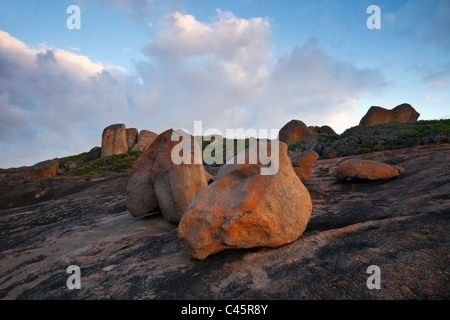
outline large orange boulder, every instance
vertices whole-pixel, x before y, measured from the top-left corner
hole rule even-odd
[[[383,180],[388,179],[399,176],[400,174],[404,173],[404,168],[392,166],[388,164],[373,161],[365,160],[359,160],[353,159],[347,161],[339,166],[337,169],[336,178],[339,181],[344,181],[347,179],[353,179],[378,180]]]
[[[299,120],[292,120],[280,129],[278,139],[288,145],[296,142],[300,140],[303,141],[307,139],[310,135],[310,132],[306,124]]]
[[[208,186],[207,175],[202,162],[201,155],[201,150],[196,140],[192,136],[188,135],[190,140],[188,144],[191,151],[189,157],[189,163],[185,163],[175,164],[172,158],[172,150],[181,143],[178,141],[171,141],[157,153],[152,170],[153,175],[152,180],[156,198],[164,218],[171,222],[178,223],[188,207],[197,195]]]
[[[137,142],[130,151],[143,151],[146,149],[150,147],[150,146],[158,136],[156,133],[146,130],[142,130],[139,133],[138,137]]]
[[[128,209],[133,216],[138,217],[143,216],[149,212],[159,208],[164,218],[171,222],[178,223],[188,206],[194,199],[208,184],[206,172],[201,161],[195,161],[194,156],[196,155],[201,156],[201,150],[192,136],[188,144],[191,149],[191,153],[186,158],[190,157],[190,163],[185,163],[175,164],[172,158],[172,149],[177,146],[182,142],[176,141],[171,141],[173,130],[171,129],[159,135],[146,151],[137,159],[132,168],[127,188],[127,193],[126,204]],[[197,153],[194,152],[195,148],[197,148]]]
[[[412,122],[417,121],[420,115],[410,104],[404,104],[400,105],[391,110],[388,110],[381,107],[375,106],[371,107],[366,114],[360,121],[360,125],[373,125],[382,123],[395,122]]]
[[[128,145],[127,138],[126,129],[124,124],[115,124],[111,125],[104,129],[102,136],[102,148],[101,155],[102,157],[119,154],[128,153]]]
[[[135,217],[140,217],[158,208],[158,203],[154,191],[152,180],[153,175],[152,170],[154,161],[159,150],[171,141],[172,128],[160,134],[148,150],[146,150],[134,163],[129,173],[129,179],[127,187],[126,204],[128,211]]]
[[[316,152],[312,150],[308,150],[295,157],[291,158],[292,163],[294,170],[296,174],[303,183],[309,182],[311,175],[311,168],[313,164],[315,164],[319,157],[319,156]]]
[[[196,259],[201,260],[214,253],[231,248],[276,247],[295,241],[302,235],[310,218],[312,209],[311,199],[308,191],[295,174],[290,159],[287,155],[287,145],[278,141],[272,141],[279,145],[279,159],[275,156],[271,161],[279,161],[278,171],[272,175],[261,175],[261,168],[265,166],[258,160],[258,164],[225,164],[219,171],[214,182],[201,192],[188,208],[180,222],[178,229],[178,234],[188,255]],[[253,145],[247,150],[241,152],[255,153],[258,145]],[[266,148],[270,143],[260,142],[260,147]]]
[[[48,160],[40,162],[32,166],[31,171],[30,173],[25,175],[25,179],[29,178],[34,179],[43,179],[55,177],[58,175],[57,170],[59,167],[60,159],[56,158],[52,160]]]

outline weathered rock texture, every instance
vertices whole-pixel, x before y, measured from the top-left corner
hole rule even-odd
[[[318,161],[312,168],[312,177],[308,185],[314,208],[305,231],[298,240],[281,247],[228,250],[210,256],[201,262],[188,257],[178,237],[176,225],[168,223],[158,214],[136,219],[130,215],[125,206],[128,174],[109,174],[85,177],[59,177],[41,180],[0,182],[0,204],[4,204],[9,196],[26,194],[24,202],[16,201],[14,207],[0,210],[0,299],[238,299],[332,299],[450,299],[448,251],[450,244],[449,204],[450,184],[448,165],[450,145],[434,146],[430,145],[355,156],[351,158],[378,161],[405,168],[405,173],[393,180],[368,182],[360,181],[336,182],[336,168],[349,158]],[[66,283],[68,276],[66,272],[69,265],[78,265],[81,269],[81,290],[67,290]],[[381,290],[369,290],[365,284],[369,276],[366,271],[371,264],[381,268]]]
[[[146,130],[142,130],[139,134],[138,136],[137,143],[133,146],[132,151],[143,151],[149,148],[150,146],[158,136],[156,133]]]
[[[306,140],[309,136],[310,132],[306,124],[299,120],[292,120],[284,126],[280,130],[278,139],[288,145],[296,142],[300,140],[302,141]]]
[[[127,144],[128,148],[128,152],[131,151],[138,141],[138,130],[135,128],[127,128],[126,130]]]
[[[119,154],[128,153],[128,147],[126,129],[124,124],[115,124],[111,125],[104,129],[102,136],[102,148],[101,155],[102,157]]]
[[[379,180],[384,180],[396,177],[403,173],[404,173],[404,169],[400,167],[391,166],[391,165],[375,161],[361,160],[352,159],[341,164],[337,169],[336,178],[339,181],[344,181],[347,179],[354,179]]]
[[[180,164],[174,164],[171,158],[172,149],[180,143],[179,141],[171,141],[172,129],[170,129],[158,136],[157,138],[150,146],[135,162],[130,173],[130,177],[127,189],[127,207],[131,214],[136,217],[142,216],[159,207],[165,219],[171,222],[179,222],[184,212],[195,197],[208,185],[207,176],[202,163],[198,164],[194,163],[194,148],[199,148],[192,136],[191,139],[191,164],[182,163]],[[196,154],[201,156],[201,151]]]
[[[308,191],[296,176],[292,168],[287,152],[287,145],[279,141],[279,171],[274,175],[261,175],[261,163],[255,164],[227,164],[220,169],[216,177],[216,181],[201,193],[187,209],[179,225],[178,234],[188,254],[197,259],[202,260],[213,253],[232,248],[277,247],[298,239],[305,229],[311,213],[311,201]],[[257,145],[253,145],[243,153],[257,153]],[[267,148],[268,143],[260,143],[260,148]]]
[[[56,158],[52,160],[48,160],[41,162],[40,162],[32,166],[31,171],[31,178],[34,179],[50,178],[58,176],[57,171],[57,170],[59,166],[59,162],[60,162],[58,158]]]
[[[391,110],[388,110],[381,107],[375,106],[371,107],[368,111],[366,115],[360,120],[360,125],[373,125],[382,123],[393,122],[391,121],[400,122],[410,122],[417,121],[420,115],[411,105],[407,104],[403,104],[398,106]]]
[[[294,170],[296,174],[303,183],[307,183],[311,177],[311,167],[315,164],[319,157],[319,156],[314,150],[308,150],[300,154],[291,158],[292,163]]]

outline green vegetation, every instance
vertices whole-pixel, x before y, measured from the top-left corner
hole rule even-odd
[[[135,162],[143,152],[141,151],[133,151],[125,154],[115,155],[100,158],[101,148],[95,148],[90,151],[76,155],[60,158],[60,167],[62,168],[67,161],[74,161],[78,166],[63,174],[66,176],[93,175],[110,172],[128,172],[132,167]],[[224,138],[223,147],[223,162],[220,164],[213,164],[213,166],[220,166],[228,160],[236,155],[240,151],[249,147],[251,143],[250,139],[234,139],[233,146],[235,147],[227,155],[226,145],[227,141]],[[202,153],[211,142],[209,141],[201,141]],[[215,156],[215,150],[213,149],[210,156]],[[202,139],[202,137],[197,137],[197,139]]]
[[[368,145],[352,145],[346,144],[348,145],[344,145],[343,150],[339,150],[343,153],[341,154],[350,155],[354,155],[370,153],[375,152],[386,151],[386,147],[380,146],[372,147]]]
[[[331,135],[323,133],[312,133],[307,141],[299,141],[288,146],[290,151],[295,151],[299,149],[306,150],[312,149],[316,151],[322,159],[347,156],[405,148],[421,145],[432,144],[449,143],[450,139],[450,119],[445,120],[427,120],[407,123],[393,122],[368,126],[356,126],[348,129],[340,135]]]
[[[296,151],[302,148],[306,143],[306,141],[304,141],[298,140],[298,141],[289,145],[288,148],[289,151]]]
[[[93,148],[91,151],[83,153],[76,155],[60,158],[60,167],[62,167],[66,161],[73,161],[79,166],[88,162],[96,158],[99,158],[101,154],[101,148],[97,147],[98,148]]]
[[[340,140],[344,138],[339,135],[338,134],[334,135],[329,134],[325,133],[320,133],[319,135],[322,140]]]
[[[311,149],[316,150],[322,158],[347,156],[409,147],[422,144],[445,143],[450,142],[450,119],[445,120],[433,120],[404,123],[394,122],[369,126],[356,126],[348,129],[340,135],[331,135],[324,133],[311,135],[311,138],[306,141],[298,141],[288,146],[289,151],[295,151],[301,149]],[[68,176],[81,175],[91,175],[109,172],[127,172],[142,153],[141,151],[130,152],[126,154],[116,155],[100,158],[101,148],[94,148],[90,151],[77,155],[66,157],[60,159],[60,168],[68,161],[76,161],[77,167],[68,171],[64,175]],[[226,146],[228,140],[224,139],[222,149],[223,162],[219,164],[213,164],[213,166],[220,166],[242,150],[248,148],[253,141],[249,139],[234,139],[233,144],[234,148],[227,153]],[[203,141],[203,137],[196,137],[202,148],[202,152],[212,143],[209,141]],[[216,156],[214,148],[210,153],[212,157]]]
[[[341,136],[345,141],[352,141],[352,138],[358,138],[361,142],[360,150],[356,154],[378,151],[411,147],[417,145],[434,143],[447,140],[450,134],[450,119],[445,120],[431,120],[412,122],[401,123],[397,122],[393,122],[368,126],[357,126],[346,130]]]
[[[228,151],[227,153],[227,140],[228,139],[224,138],[222,148],[222,163],[217,164],[215,163],[211,166],[219,166],[225,163],[230,159],[234,157],[241,151],[248,148],[252,142],[250,139],[234,139],[233,144],[232,152]],[[209,156],[209,152],[206,153],[206,155],[203,153],[205,149],[213,142],[201,140],[202,150],[204,164],[206,164],[205,160],[205,156],[207,157]],[[215,157],[216,147],[210,151],[211,157]],[[197,137],[197,139],[202,139],[202,137]]]
[[[137,159],[142,153],[142,151],[133,151],[125,154],[114,155],[101,158],[89,161],[86,161],[86,153],[75,156],[64,158],[62,158],[66,160],[64,162],[69,160],[76,161],[78,165],[77,167],[68,171],[63,175],[69,176],[88,175],[92,175],[104,173],[109,172],[125,172],[129,171],[134,163]]]
[[[444,120],[425,120],[414,122],[409,122],[403,123],[397,122],[393,122],[368,126],[357,126],[347,129],[341,136],[342,138],[346,138],[354,136],[361,138],[377,137],[384,138],[413,139],[421,138],[430,135],[437,134],[450,135],[450,119]]]

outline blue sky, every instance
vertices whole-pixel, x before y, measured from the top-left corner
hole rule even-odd
[[[278,129],[292,119],[299,119],[310,125],[329,125],[339,132],[357,124],[369,107],[375,105],[391,108],[405,102],[411,103],[421,115],[420,119],[449,118],[450,86],[450,0],[404,0],[400,1],[372,0],[277,0],[184,0],[65,0],[25,1],[0,1],[0,148],[4,151],[0,161],[1,168],[33,164],[46,159],[80,153],[100,144],[102,129],[112,123],[125,123],[127,127],[150,130],[159,133],[169,128],[193,128],[194,120],[203,120],[203,129]],[[74,4],[81,8],[81,30],[70,30],[66,27],[67,7]],[[381,7],[381,30],[369,30],[365,24],[369,16],[365,11],[371,4]]]

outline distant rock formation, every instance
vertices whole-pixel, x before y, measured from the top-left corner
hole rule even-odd
[[[136,128],[126,128],[124,124],[113,124],[104,129],[102,136],[102,140],[101,157],[127,153],[131,151],[144,151],[149,148],[152,143],[159,134],[146,130],[142,130],[140,133]]]
[[[74,161],[68,160],[70,161],[66,161],[63,165],[64,169],[68,171],[69,170],[73,169],[77,167],[77,163]]]
[[[325,125],[323,126],[310,126],[307,128],[311,131],[309,132],[321,133],[325,133],[330,135],[334,135],[338,134],[329,126]]]
[[[52,160],[48,160],[40,162],[32,166],[30,176],[31,179],[42,179],[55,177],[58,175],[57,170],[59,168],[59,164],[60,160],[56,158]],[[28,178],[27,176],[24,178]]]
[[[102,157],[119,154],[128,153],[128,147],[126,129],[124,124],[113,124],[104,129],[102,136],[102,151],[101,155]]]
[[[205,170],[202,163],[195,165],[193,157],[195,148],[200,148],[192,136],[191,139],[191,156],[192,164],[180,163],[182,164],[174,164],[171,158],[172,148],[179,144],[179,141],[171,141],[172,128],[159,135],[147,150],[138,159],[134,164],[130,173],[130,177],[127,188],[127,193],[126,204],[128,209],[133,216],[138,217],[143,216],[149,212],[158,208],[160,209],[164,218],[170,222],[178,223],[188,206],[201,191],[206,188],[210,179]]]
[[[143,130],[141,131],[140,131],[137,139],[137,143],[132,147],[131,151],[143,151],[147,149],[153,142],[157,137],[159,135],[155,133],[147,130]]]
[[[127,142],[128,148],[128,152],[131,151],[138,141],[138,130],[135,128],[127,128],[126,131]]]
[[[310,136],[310,132],[306,124],[299,120],[292,120],[280,129],[278,139],[288,145],[294,143],[298,141],[304,141]]]
[[[337,135],[337,134],[330,126],[324,125],[326,126],[321,126],[319,129],[319,133],[323,133],[331,135]]]
[[[383,180],[392,178],[404,173],[404,169],[400,167],[396,167],[383,163],[373,161],[365,160],[357,160],[353,159],[347,161],[339,166],[337,169],[336,179],[339,181],[344,181],[347,179],[353,179],[355,178],[369,180]]]
[[[376,106],[371,107],[366,114],[360,121],[359,125],[373,125],[382,123],[393,122],[412,122],[417,121],[420,115],[410,104],[405,103],[398,106],[391,110]]]
[[[312,206],[310,195],[308,191],[295,174],[290,159],[287,154],[287,145],[279,141],[279,171],[274,175],[260,175],[261,164],[225,164],[219,171],[214,182],[198,195],[187,209],[178,227],[178,234],[188,255],[196,259],[201,260],[214,253],[227,249],[234,248],[277,247],[297,240],[302,234],[311,216]],[[257,151],[258,145],[256,144],[244,151],[248,154]],[[259,147],[266,148],[261,142]]]
[[[308,139],[311,135],[311,133],[325,133],[331,135],[335,135],[337,134],[331,127],[326,125],[322,126],[308,126],[303,122],[299,120],[292,120],[286,124],[281,130],[280,128],[278,139],[283,142],[289,145],[298,141],[304,141]]]

